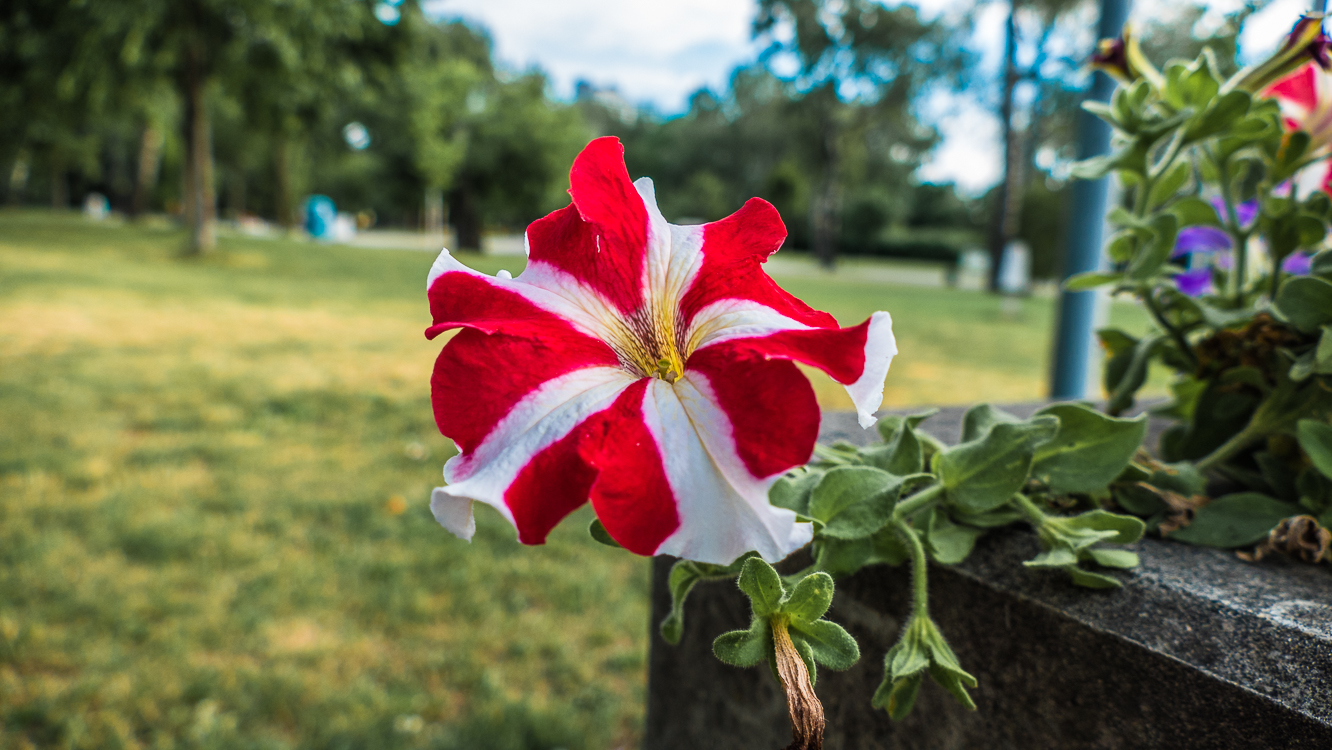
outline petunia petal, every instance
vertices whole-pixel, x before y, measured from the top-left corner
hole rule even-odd
[[[567,373],[593,367],[616,367],[620,360],[606,343],[577,329],[564,318],[534,303],[520,284],[469,272],[447,271],[438,275],[430,287],[430,301],[436,323],[426,331],[429,338],[452,328],[466,328],[451,339],[437,359],[432,378],[432,403],[440,431],[453,439],[463,453],[470,453],[514,406],[542,384]]]
[[[760,478],[753,476],[737,450],[732,425],[706,380],[688,373],[673,385],[653,379],[643,397],[643,422],[660,449],[679,519],[679,527],[659,545],[655,553],[724,565],[751,549],[770,562],[780,560],[810,541],[813,532],[809,523],[797,523],[794,512],[768,504],[768,491],[779,475]]]
[[[874,414],[882,404],[883,385],[893,358],[897,352],[890,314],[878,311],[860,325],[846,328],[809,328],[775,315],[769,309],[719,302],[698,317],[722,322],[700,340],[698,352],[712,346],[726,345],[770,358],[789,359],[818,368],[845,386],[856,408],[860,425],[865,429],[876,422]]]
[[[1177,288],[1184,294],[1190,297],[1198,297],[1213,290],[1212,273],[1210,268],[1201,268],[1177,274],[1174,278]]]
[[[1313,62],[1305,66],[1274,84],[1266,92],[1266,96],[1278,99],[1283,103],[1304,112],[1314,109],[1318,103],[1317,75]]]
[[[527,230],[528,263],[553,266],[595,291],[622,313],[629,313],[641,306],[644,300],[644,269],[646,261],[649,217],[643,199],[630,180],[623,158],[623,147],[614,136],[593,140],[575,160],[570,175],[573,204],[532,223]]]
[[[563,518],[585,502],[597,472],[584,461],[582,451],[586,424],[611,407],[637,381],[618,368],[592,368],[573,372],[547,382],[516,404],[474,450],[458,454],[446,463],[444,473],[448,486],[438,489],[432,497],[432,510],[441,524],[458,534],[459,507],[478,500],[495,508],[516,527],[521,542],[528,544],[541,544],[550,530]]]
[[[1312,257],[1309,253],[1296,252],[1287,256],[1283,261],[1281,267],[1283,272],[1293,275],[1307,275],[1311,272],[1312,266]]]
[[[786,237],[786,230],[774,206],[761,199],[749,199],[740,210],[725,219],[698,227],[683,227],[677,244],[687,247],[696,242],[701,259],[700,270],[680,302],[682,322],[690,325],[708,307],[722,300],[746,300],[759,304],[803,325],[827,328],[837,326],[832,316],[813,309],[778,286],[762,269],[761,264],[777,251]],[[690,237],[691,232],[702,236]]]
[[[1191,226],[1183,228],[1179,231],[1172,258],[1176,258],[1194,252],[1209,252],[1231,248],[1231,240],[1228,234],[1219,228],[1207,226]]]

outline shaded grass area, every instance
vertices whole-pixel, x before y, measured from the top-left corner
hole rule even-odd
[[[438,343],[424,342],[426,254],[223,237],[218,255],[199,262],[174,257],[183,237],[171,230],[86,224],[77,217],[0,211],[0,747],[605,748],[638,745],[645,680],[648,568],[645,561],[590,541],[586,508],[555,531],[545,547],[522,548],[498,515],[482,510],[471,546],[449,536],[429,517],[428,495],[453,447],[434,429],[427,384]],[[849,324],[882,307],[893,311],[902,352],[889,379],[887,406],[1040,397],[1051,305],[1027,299],[1016,316],[1003,317],[994,298],[961,292],[792,278],[783,285]],[[463,257],[483,271],[521,271],[522,258]],[[841,390],[821,375],[815,385],[826,407],[849,406]]]

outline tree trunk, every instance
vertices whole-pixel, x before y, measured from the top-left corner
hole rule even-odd
[[[291,231],[296,225],[296,212],[293,204],[289,141],[287,134],[279,132],[276,137],[273,148],[273,165],[276,190],[275,201],[275,212],[278,223],[287,231]]]
[[[459,250],[481,251],[481,221],[474,197],[467,186],[463,184],[451,194],[451,207],[450,214],[456,234],[456,240]]]
[[[216,208],[211,147],[211,132],[204,94],[205,82],[196,60],[190,62],[186,78],[186,126],[188,133],[187,160],[190,166],[187,173],[186,216],[190,232],[187,252],[192,255],[201,255],[213,251],[216,243]]]
[[[28,179],[30,166],[28,149],[24,147],[18,150],[9,176],[7,202],[11,205],[17,205],[21,203]]]
[[[998,292],[1000,266],[1005,246],[1018,233],[1022,196],[1022,146],[1020,134],[1014,127],[1014,92],[1018,79],[1016,60],[1016,33],[1015,22],[1016,0],[1010,0],[1010,11],[1006,26],[1006,41],[1003,92],[1000,115],[1003,132],[1004,154],[1004,172],[998,195],[990,231],[989,252],[991,261],[989,287],[990,292]]]
[[[443,246],[444,230],[446,222],[446,210],[442,191],[438,188],[427,188],[424,197],[424,231],[429,241]],[[479,245],[479,235],[477,241]]]
[[[836,114],[830,109],[823,122],[820,146],[823,168],[811,202],[811,231],[812,249],[818,263],[826,270],[831,270],[835,267],[837,255],[839,208],[840,151],[838,141],[838,130],[835,120]],[[832,107],[836,107],[835,96]]]
[[[134,190],[132,196],[130,213],[132,218],[140,216],[148,210],[152,199],[152,193],[158,180],[162,142],[162,133],[150,123],[144,127],[141,139]]]
[[[52,208],[58,210],[64,210],[69,208],[68,176],[65,167],[65,161],[58,149],[53,149],[50,158],[50,171]]]

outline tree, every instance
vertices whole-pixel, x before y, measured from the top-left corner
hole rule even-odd
[[[903,145],[917,157],[936,135],[914,119],[910,107],[929,84],[943,82],[959,73],[966,55],[949,41],[949,30],[940,22],[923,20],[915,8],[904,4],[890,9],[868,0],[760,0],[754,34],[770,42],[762,58],[771,63],[785,56],[796,61],[796,72],[790,78],[802,95],[800,101],[809,119],[813,134],[806,157],[815,177],[811,193],[809,223],[814,254],[825,267],[833,266],[837,254],[840,210],[847,181],[848,139],[889,125],[894,132],[887,142]]]

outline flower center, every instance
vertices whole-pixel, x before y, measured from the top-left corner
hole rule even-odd
[[[685,362],[690,352],[686,350],[684,331],[674,310],[665,311],[650,303],[621,320],[612,334],[610,342],[618,357],[623,368],[640,377],[656,377],[672,384],[682,376]]]

